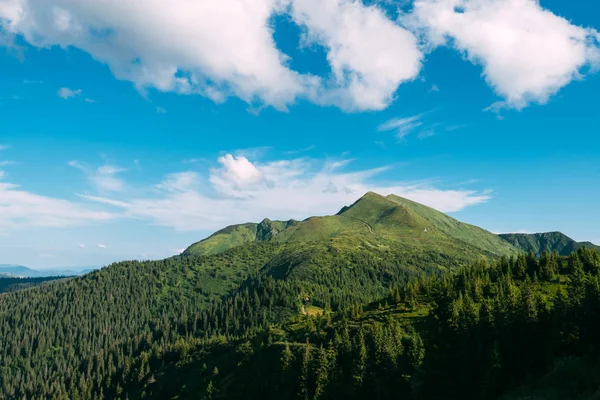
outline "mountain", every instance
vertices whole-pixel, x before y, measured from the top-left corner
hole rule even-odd
[[[365,240],[385,247],[402,243],[403,246],[421,249],[434,249],[441,252],[454,253],[461,252],[465,255],[476,257],[480,255],[493,257],[514,254],[517,250],[512,246],[491,233],[478,227],[463,223],[431,208],[394,195],[384,196],[369,192],[351,205],[343,207],[336,215],[310,218],[303,221],[273,221],[266,219],[259,224],[251,223],[230,226],[191,246],[182,255],[206,255],[217,254],[225,250],[253,242],[262,241],[281,243],[303,243],[324,240],[334,240],[339,243],[346,241]]]
[[[264,219],[261,223],[248,223],[230,226],[216,232],[207,238],[190,246],[183,254],[186,255],[211,255],[219,253],[234,247],[257,241],[265,241],[269,240],[283,230],[298,223],[297,221],[291,220],[286,222],[280,221],[272,221],[268,219]]]
[[[538,256],[545,251],[551,253],[556,250],[562,256],[566,256],[582,247],[593,249],[600,250],[600,246],[594,244],[589,242],[577,242],[560,232],[550,232],[546,233],[524,234],[517,233],[501,234],[498,236],[521,251],[529,253],[531,251]]]
[[[368,193],[335,215],[312,217],[302,221],[269,221],[230,226],[189,247],[182,255],[155,261],[123,261],[86,274],[0,295],[0,370],[3,376],[0,398],[115,399],[268,398],[287,399],[388,398],[496,398],[480,395],[487,389],[497,396],[529,376],[536,378],[555,356],[534,358],[551,343],[538,340],[565,338],[564,349],[578,349],[577,335],[548,329],[550,306],[577,307],[576,299],[566,301],[548,297],[595,290],[594,284],[561,288],[565,284],[579,285],[600,274],[600,253],[584,249],[568,260],[551,256],[539,259],[501,257],[518,253],[517,249],[496,235],[400,197]],[[589,315],[575,309],[572,314],[561,309],[562,315]],[[435,396],[424,395],[427,388],[439,389]],[[590,293],[589,311],[598,310]],[[586,325],[587,338],[598,337]],[[458,387],[469,395],[457,396]],[[528,354],[527,364],[517,361]],[[577,320],[565,326],[577,327]],[[568,279],[571,271],[578,279]]]
[[[24,266],[5,264],[0,264],[0,273],[6,276],[15,277],[40,278],[47,277],[64,277],[81,275],[94,270],[89,268],[85,270],[77,271],[71,269],[67,270],[56,269],[52,270],[35,270]]]

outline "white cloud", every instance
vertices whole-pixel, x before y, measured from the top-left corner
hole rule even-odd
[[[101,249],[105,249],[108,247],[104,244],[97,244],[97,247]]]
[[[382,194],[397,194],[431,206],[445,212],[457,211],[469,206],[485,202],[491,198],[488,193],[460,190],[441,190],[426,184],[405,184],[394,182],[385,185],[372,183],[373,178],[389,168],[380,168],[348,173],[339,172],[328,164],[307,159],[278,160],[262,164],[251,162],[244,158],[227,155],[219,159],[220,167],[209,170],[208,183],[199,173],[190,171],[170,175],[163,183],[156,185],[153,196],[136,197],[125,200],[115,200],[102,197],[83,195],[84,199],[118,208],[124,212],[127,217],[144,220],[182,231],[207,230],[218,229],[230,224],[261,220],[266,217],[274,219],[302,219],[314,215],[334,214],[343,206],[353,202],[369,190]]]
[[[167,110],[165,108],[161,107],[156,107],[156,113],[161,114],[166,114],[167,112]]]
[[[210,179],[211,183],[216,187],[219,192],[227,194],[247,194],[249,189],[253,187],[264,179],[264,172],[262,172],[246,158],[242,156],[235,157],[229,154],[219,158],[218,161],[221,165],[221,168],[211,170]]]
[[[520,109],[531,102],[544,103],[561,88],[573,80],[581,77],[586,67],[600,67],[600,49],[597,31],[573,25],[567,20],[543,8],[537,0],[415,0],[411,14],[401,17],[402,22],[421,34],[431,47],[442,45],[450,45],[463,52],[471,62],[482,65],[485,79],[504,100],[503,106]]]
[[[85,247],[85,245],[84,244],[80,244],[77,246],[81,249],[84,249]]]
[[[114,213],[103,211],[95,208],[65,200],[40,195],[28,192],[22,189],[17,185],[5,182],[0,182],[0,225],[0,234],[13,230],[32,228],[59,227],[67,227],[78,226],[91,223],[111,221],[117,217]]]
[[[327,92],[321,101],[332,103],[349,110],[378,110],[386,108],[392,101],[396,90],[400,84],[415,79],[419,73],[423,56],[417,46],[417,41],[414,35],[392,21],[376,6],[365,7],[361,1],[345,0],[292,0],[291,13],[296,23],[307,28],[304,43],[316,42],[328,48],[327,58],[333,73],[332,90]]]
[[[334,104],[348,110],[368,110],[385,108],[393,99],[393,95],[400,84],[414,78],[420,70],[422,56],[414,36],[387,17],[376,6],[366,7],[358,0],[206,0],[202,1],[174,0],[167,2],[163,0],[113,0],[91,1],[53,0],[3,0],[0,4],[0,20],[9,34],[20,34],[30,44],[38,47],[73,46],[89,53],[96,59],[109,65],[116,78],[132,81],[139,90],[154,88],[160,91],[203,95],[219,103],[230,96],[236,96],[253,105],[265,104],[283,110],[298,98],[305,98],[320,104]],[[289,67],[289,57],[278,49],[273,38],[272,17],[290,12],[296,21],[308,30],[307,38],[323,44],[329,51],[327,57],[333,72],[332,77],[320,77],[296,72]]]
[[[69,162],[69,166],[76,168],[82,171],[97,190],[104,192],[113,192],[122,190],[124,186],[124,181],[115,176],[119,173],[127,170],[111,165],[104,165],[95,169],[91,168],[76,161]]]
[[[139,90],[150,88],[188,94],[200,94],[220,103],[230,96],[236,96],[251,104],[250,109],[255,110],[267,105],[283,110],[300,98],[353,111],[383,109],[392,102],[398,86],[417,77],[423,60],[422,52],[444,44],[457,48],[472,62],[482,65],[485,79],[504,100],[503,106],[521,108],[532,102],[542,103],[572,80],[581,78],[589,67],[593,70],[600,68],[599,34],[596,30],[579,27],[541,7],[537,0],[415,0],[412,11],[393,22],[377,5],[366,6],[359,0],[208,0],[192,2],[188,0],[147,0],[143,2],[135,0],[74,1],[70,0],[0,0],[1,45],[12,45],[9,36],[20,35],[34,47],[73,46],[89,53],[96,59],[109,65],[117,78],[132,81]],[[304,30],[303,44],[318,43],[326,48],[332,75],[319,77],[294,71],[290,67],[289,57],[278,49],[273,38],[272,16],[289,14]],[[62,88],[61,98],[71,98],[82,91]],[[415,34],[424,41],[419,47]]]
[[[83,100],[87,103],[92,103],[90,104],[96,103],[96,100],[90,98],[86,98]]]
[[[0,151],[1,151],[5,150],[9,148],[9,146],[5,145],[0,145]]]
[[[391,119],[380,125],[377,129],[380,132],[395,131],[398,139],[402,139],[403,138],[424,124],[421,120],[424,114],[420,114],[414,116],[401,118],[397,118]]]
[[[65,100],[79,96],[82,92],[82,90],[78,89],[77,90],[73,90],[69,88],[64,87],[59,89],[57,93],[59,97]]]
[[[292,71],[286,66],[286,56],[279,52],[275,46],[269,21],[279,6],[278,0],[223,0],[203,1],[175,0],[168,2],[161,0],[149,0],[142,2],[135,0],[76,1],[62,0],[11,0],[10,7],[0,7],[0,17],[12,21],[7,25],[11,31],[22,34],[29,43],[39,47],[55,45],[77,47],[91,54],[97,59],[108,64],[119,79],[130,80],[141,90],[151,87],[163,91],[201,94],[219,102],[233,94],[250,103],[259,100],[282,110],[315,83],[315,79]]]

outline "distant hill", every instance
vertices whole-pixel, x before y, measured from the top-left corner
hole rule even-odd
[[[9,274],[0,274],[0,293],[11,292],[15,291],[29,288],[43,284],[45,282],[53,281],[54,280],[62,279],[64,278],[59,276],[49,277],[38,277],[34,278],[16,277],[12,276]]]
[[[41,278],[46,277],[62,277],[82,275],[93,270],[94,269],[89,269],[80,271],[70,270],[61,270],[57,269],[53,270],[37,270],[18,265],[0,264],[0,276],[11,277]]]
[[[500,234],[499,237],[518,249],[527,253],[531,251],[538,256],[545,251],[550,252],[557,251],[560,255],[565,256],[582,247],[586,247],[592,249],[600,250],[600,246],[594,244],[589,242],[577,242],[560,232],[550,232],[546,233],[524,234],[517,233],[505,234]]]
[[[443,213],[428,207],[394,195],[386,197],[370,192],[351,205],[344,207],[335,215],[309,218],[303,221],[290,220],[285,222],[266,219],[259,223],[248,223],[226,227],[207,238],[192,245],[182,255],[211,255],[252,242],[267,241],[278,243],[300,243],[334,239],[338,243],[368,240],[371,244],[385,247],[400,242],[405,246],[451,254],[461,251],[465,255],[476,257],[480,255],[496,257],[515,253],[517,249],[488,231],[456,220]]]

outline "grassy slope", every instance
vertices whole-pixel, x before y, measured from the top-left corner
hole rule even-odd
[[[247,223],[229,226],[216,232],[207,238],[191,245],[182,255],[212,255],[217,254],[232,248],[256,241],[268,241],[272,237],[289,228],[293,228],[297,223],[295,220],[285,221],[273,221],[266,219],[259,223]]]
[[[579,243],[559,232],[550,232],[546,233],[526,234],[502,234],[498,236],[523,252],[532,252],[538,256],[545,251],[550,252],[557,251],[560,255],[565,256],[582,247],[586,247],[600,250],[600,246],[587,242],[583,242]]]
[[[255,241],[257,228],[258,224],[254,223],[247,223],[239,225],[229,226],[215,233],[202,241],[192,244],[182,255],[211,255],[219,253],[231,248]]]
[[[388,195],[388,199],[404,206],[418,214],[431,223],[436,230],[443,232],[454,238],[486,251],[494,255],[506,255],[513,254],[516,250],[511,244],[507,243],[494,234],[476,226],[464,223],[452,218],[445,214],[431,208],[394,195]]]
[[[259,224],[242,224],[228,227],[189,247],[184,254],[189,255],[193,254],[197,255],[216,254],[230,248],[258,240],[269,240],[280,243],[302,243],[335,239],[337,243],[348,242],[355,244],[357,241],[381,248],[400,247],[409,247],[419,250],[431,250],[442,253],[467,255],[469,259],[480,256],[495,257],[516,253],[516,249],[493,234],[480,228],[460,222],[440,212],[430,208],[396,196],[383,196],[370,192],[348,207],[344,207],[337,215],[310,218],[301,222],[288,223],[266,220]],[[264,236],[265,229],[273,234]]]

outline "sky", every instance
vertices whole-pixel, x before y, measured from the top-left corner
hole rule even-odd
[[[496,233],[561,231],[575,239],[600,243],[600,99],[600,5],[586,0],[387,0],[383,1],[335,0],[0,0],[0,262],[42,268],[98,266],[125,259],[157,259],[171,256],[224,226],[267,218],[288,220],[335,213],[370,190],[383,194],[394,193],[428,205]]]

